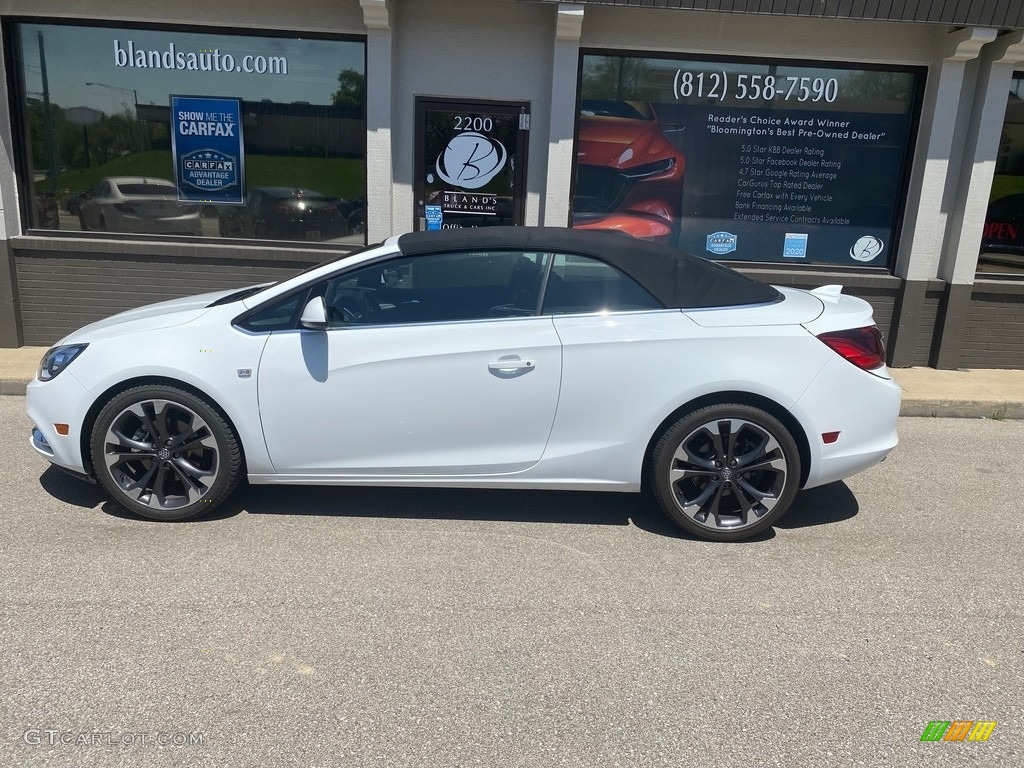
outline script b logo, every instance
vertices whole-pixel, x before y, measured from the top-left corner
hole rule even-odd
[[[465,189],[478,189],[484,186],[500,172],[506,163],[507,155],[505,148],[499,141],[475,132],[462,132],[453,137],[436,161],[436,168],[439,176],[448,184]]]

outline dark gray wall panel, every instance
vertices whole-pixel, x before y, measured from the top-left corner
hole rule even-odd
[[[685,10],[701,10],[773,15],[783,15],[933,23],[940,24],[964,24],[1012,28],[1024,28],[1024,5],[1017,0],[658,0],[657,7]],[[634,7],[651,6],[651,2],[636,0],[576,0],[585,4],[628,6]]]
[[[928,21],[933,22],[940,22],[951,23],[955,8],[958,5],[957,0],[937,0],[931,4],[928,17]]]
[[[992,18],[993,24],[1001,25],[1005,19],[1007,14],[1007,7],[1006,3],[997,1],[991,7],[986,9]]]
[[[912,366],[929,366],[932,356],[940,306],[945,293],[944,289],[940,287],[933,290],[926,291],[925,298],[921,311],[920,324],[911,362]]]

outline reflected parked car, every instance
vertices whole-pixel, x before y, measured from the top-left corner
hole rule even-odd
[[[1013,194],[991,202],[988,208],[981,244],[981,255],[979,259],[979,272],[1024,272],[1024,194]]]
[[[202,235],[198,205],[178,203],[175,183],[165,179],[142,177],[109,177],[101,180],[79,203],[79,219],[83,231],[104,231],[124,233]]]
[[[336,201],[339,210],[346,221],[348,226],[348,234],[364,234],[366,225],[366,200],[365,195],[352,200],[338,199]]]
[[[693,534],[716,540],[745,539],[777,523],[800,489],[835,482],[876,465],[896,446],[901,390],[886,368],[884,347],[869,304],[831,285],[811,291],[776,288],[674,248],[607,233],[554,228],[495,227],[406,234],[341,257],[278,283],[179,299],[122,313],[75,331],[46,354],[26,397],[34,451],[58,466],[96,479],[119,506],[156,520],[184,520],[216,509],[245,477],[250,483],[548,489],[638,492],[646,485],[672,521]]]
[[[82,190],[77,192],[65,195],[61,202],[61,207],[68,213],[74,216],[78,216],[80,212],[81,201],[88,196],[90,190]]]
[[[580,229],[617,230],[639,238],[662,242],[672,241],[679,231],[685,161],[683,153],[664,136],[664,129],[652,107],[642,102],[584,99],[581,104],[575,192],[573,200],[573,227]]]
[[[220,235],[224,237],[243,237],[264,239],[321,241],[350,234],[350,223],[339,206],[339,201],[314,190],[292,187],[257,187],[249,191],[244,206],[238,207],[221,206],[219,223]]]

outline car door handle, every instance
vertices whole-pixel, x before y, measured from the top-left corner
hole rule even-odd
[[[489,363],[488,370],[495,372],[511,372],[521,370],[532,370],[535,366],[534,360],[506,359],[501,360]]]

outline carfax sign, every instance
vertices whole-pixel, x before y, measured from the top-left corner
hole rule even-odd
[[[241,103],[239,99],[171,96],[172,147],[179,200],[223,204],[242,204],[244,200],[244,162],[241,117]]]

